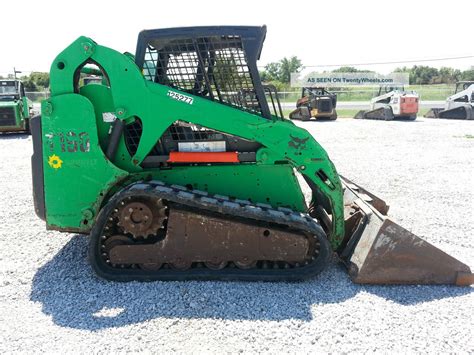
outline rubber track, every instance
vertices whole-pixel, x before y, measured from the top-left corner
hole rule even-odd
[[[92,267],[101,278],[117,281],[130,281],[137,280],[141,281],[164,280],[217,280],[237,280],[256,281],[260,280],[275,281],[290,281],[303,279],[316,275],[321,272],[328,263],[331,252],[330,245],[322,228],[313,218],[308,215],[285,208],[274,209],[270,205],[258,203],[254,204],[246,200],[231,199],[227,196],[217,195],[211,195],[206,192],[195,190],[189,190],[185,187],[177,185],[167,185],[160,181],[150,181],[148,182],[139,182],[132,184],[116,194],[104,207],[99,214],[95,224],[92,228],[89,249],[89,256]],[[102,233],[110,215],[119,203],[128,197],[138,197],[140,196],[159,198],[200,210],[205,210],[225,215],[283,225],[315,236],[320,243],[320,254],[315,260],[307,265],[285,269],[272,269],[256,268],[244,270],[229,266],[221,270],[213,270],[203,267],[194,267],[185,271],[161,268],[157,271],[148,271],[140,269],[123,269],[110,267],[103,261],[100,250]]]

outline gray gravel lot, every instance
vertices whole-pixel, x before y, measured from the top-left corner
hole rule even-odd
[[[335,262],[317,278],[301,283],[169,282],[119,284],[97,280],[86,261],[87,237],[46,231],[43,222],[36,218],[33,209],[30,172],[31,138],[23,135],[0,136],[0,198],[2,202],[0,217],[0,351],[57,352],[177,351],[246,352],[398,352],[474,352],[473,287],[460,288],[440,286],[361,286],[352,284],[343,268]],[[327,149],[340,172],[389,202],[394,220],[474,268],[473,216],[474,204],[474,122],[421,119],[414,122],[383,122],[340,119],[334,122],[298,123],[310,130]]]

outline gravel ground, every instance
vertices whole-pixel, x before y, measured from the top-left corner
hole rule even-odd
[[[2,210],[0,214],[0,352],[22,351],[41,352],[209,351],[214,352],[363,352],[474,352],[473,289],[439,286],[361,286],[352,284],[343,268],[334,262],[319,276],[309,281],[297,283],[166,282],[120,284],[102,281],[94,277],[86,259],[87,237],[46,231],[43,222],[36,218],[32,205],[30,173],[31,138],[23,135],[0,136],[0,173]],[[327,149],[340,172],[387,200],[392,206],[390,215],[408,229],[474,267],[473,226],[474,122],[431,120],[420,119],[415,122],[378,122],[339,119],[335,122],[303,123]]]

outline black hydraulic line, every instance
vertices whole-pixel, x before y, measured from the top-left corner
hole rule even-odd
[[[215,80],[214,74],[214,70],[216,63],[216,54],[214,49],[211,50],[209,47],[209,55],[208,59],[209,63],[208,75],[210,80],[212,80],[211,85],[214,84],[218,97],[219,101],[223,103],[223,98],[221,94],[221,92],[218,81]]]
[[[114,157],[118,148],[118,145],[123,132],[125,126],[125,122],[123,120],[117,119],[113,122],[112,127],[112,131],[109,138],[109,142],[107,147],[106,156],[111,161]]]

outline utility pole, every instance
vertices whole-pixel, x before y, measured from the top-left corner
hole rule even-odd
[[[16,68],[14,67],[14,79],[17,80],[17,78],[16,74],[18,73],[19,74],[23,72],[21,71],[16,70]]]

